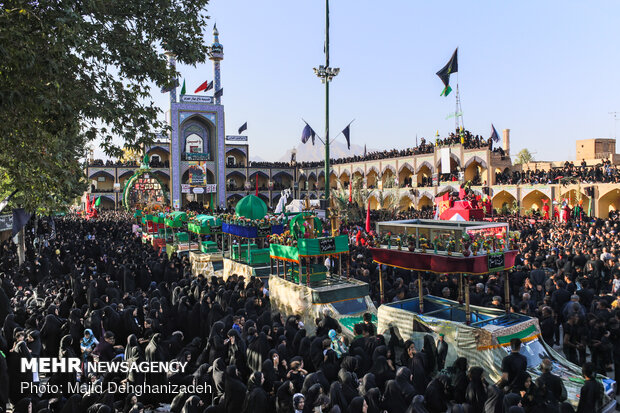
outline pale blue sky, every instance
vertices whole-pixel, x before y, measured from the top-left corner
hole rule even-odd
[[[449,59],[455,47],[459,46],[459,78],[465,127],[475,133],[489,137],[491,122],[499,130],[510,127],[512,154],[525,147],[535,152],[537,160],[574,159],[576,139],[614,136],[614,122],[609,112],[620,111],[619,56],[618,50],[620,2],[616,1],[440,1],[395,0],[391,1],[335,0],[330,2],[331,28],[331,64],[342,69],[331,85],[331,132],[338,132],[354,117],[351,135],[353,143],[381,149],[402,148],[415,145],[415,136],[433,137],[437,128],[443,136],[454,129],[454,120],[445,118],[454,108],[454,95],[439,97],[443,84],[435,74]],[[324,0],[213,0],[209,6],[210,26],[205,29],[205,38],[210,44],[213,21],[217,23],[225,54],[222,69],[223,102],[226,108],[226,133],[235,135],[239,126],[247,120],[252,154],[273,161],[298,143],[303,126],[303,116],[322,137],[324,129],[324,88],[311,69],[323,63]],[[202,81],[213,79],[212,66],[209,62],[198,67],[179,67],[190,94]],[[167,97],[154,88],[152,97],[163,109],[167,110]]]

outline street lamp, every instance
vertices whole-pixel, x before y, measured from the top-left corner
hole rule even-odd
[[[319,68],[313,68],[315,75],[321,79],[321,82],[325,84],[325,83],[330,81],[336,76],[339,74],[340,68],[336,68],[326,67],[320,64]]]
[[[329,186],[330,174],[329,127],[329,84],[335,76],[337,76],[340,70],[339,68],[332,68],[329,64],[329,0],[326,0],[326,16],[325,45],[325,65],[321,65],[317,68],[313,68],[315,75],[320,78],[322,83],[325,84],[325,150],[325,163],[324,167],[325,181],[325,196],[326,202],[329,202],[330,194],[330,184]]]

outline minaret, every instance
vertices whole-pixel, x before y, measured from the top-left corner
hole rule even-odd
[[[170,101],[171,105],[176,102],[176,101],[177,79],[175,78],[172,82],[172,86],[170,92],[169,90],[170,96]],[[167,57],[169,66],[174,70],[176,69],[176,57],[174,53],[170,52],[164,52]]]
[[[214,37],[214,41],[212,45],[209,54],[209,58],[213,61],[214,69],[214,93],[221,89],[220,66],[220,61],[223,60],[224,55],[223,52],[223,46],[219,42],[219,33],[215,23],[213,33]],[[221,96],[214,99],[216,104],[220,104],[221,100]]]

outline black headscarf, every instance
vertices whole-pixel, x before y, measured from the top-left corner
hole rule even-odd
[[[347,413],[362,413],[363,411],[363,406],[365,402],[364,398],[359,396],[353,399],[350,403],[348,408]]]
[[[382,411],[381,404],[381,394],[378,388],[375,387],[368,390],[364,396],[366,401],[368,405],[368,409],[367,413],[379,413]]]
[[[293,403],[294,389],[290,380],[287,380],[279,387],[276,393],[276,413],[289,413],[293,411]]]
[[[416,394],[415,390],[410,380],[412,375],[410,371],[407,367],[400,367],[397,372],[395,379],[401,389],[406,402],[408,404],[412,403],[413,398]]]
[[[339,371],[338,377],[341,383],[342,387],[343,393],[348,403],[355,397],[359,395],[357,388],[358,385],[355,380],[353,374],[343,369]]]
[[[244,403],[244,398],[240,395],[245,395],[247,388],[239,378],[237,374],[237,368],[233,365],[229,365],[226,369],[224,404],[225,413],[238,413],[242,410]]]
[[[319,397],[321,393],[321,389],[322,389],[320,384],[316,383],[309,388],[305,394],[306,395],[304,404],[303,413],[311,413],[316,405],[319,401]]]
[[[400,388],[398,384],[395,380],[391,380],[386,383],[384,395],[384,408],[390,413],[394,413],[403,412],[407,408],[407,404],[403,396]]]
[[[199,396],[195,395],[193,395],[187,399],[181,411],[181,413],[200,413],[204,410],[204,406],[200,404],[202,402]]]
[[[342,389],[342,385],[337,380],[331,384],[329,394],[330,403],[329,407],[331,408],[336,405],[340,407],[341,411],[345,409],[347,405],[347,399],[346,399]]]
[[[368,391],[372,389],[377,387],[374,374],[372,373],[366,373],[368,374],[364,375],[360,383],[358,391],[361,396],[365,396]]]

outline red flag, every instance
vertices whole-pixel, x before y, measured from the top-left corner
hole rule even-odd
[[[370,233],[371,229],[370,218],[370,201],[369,199],[368,204],[367,211],[365,228],[367,233]]]
[[[256,188],[255,191],[255,195],[258,196],[258,175],[257,173],[255,180],[255,184]]]
[[[195,91],[195,93],[198,93],[202,91],[207,91],[213,87],[213,82],[206,81],[200,85]]]
[[[86,199],[85,207],[85,211],[88,213],[90,213],[90,203],[89,194],[87,194]]]
[[[349,182],[349,203],[352,203],[352,184],[353,183]]]
[[[91,206],[91,210],[95,208],[95,204],[97,197],[94,196],[92,202]]]

